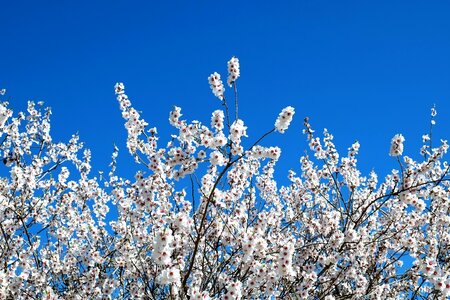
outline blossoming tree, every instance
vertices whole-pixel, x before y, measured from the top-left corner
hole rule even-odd
[[[109,174],[105,176],[91,176],[90,153],[75,134],[67,143],[53,141],[50,132],[50,110],[30,102],[27,113],[13,114],[5,101],[0,106],[0,154],[3,160],[0,183],[0,299],[271,299],[441,299],[450,295],[450,214],[449,164],[442,159],[449,147],[445,141],[433,149],[431,134],[423,136],[422,160],[416,161],[403,154],[403,135],[396,135],[392,140],[390,155],[398,160],[399,168],[380,180],[373,171],[365,177],[357,168],[358,143],[353,143],[344,156],[338,154],[331,134],[325,130],[322,136],[317,136],[306,117],[304,133],[309,143],[310,152],[300,158],[299,175],[291,171],[287,174],[290,184],[280,187],[273,175],[281,150],[277,147],[264,147],[259,143],[266,135],[286,132],[293,118],[294,107],[283,108],[274,124],[274,128],[246,147],[246,125],[238,116],[237,98],[233,100],[234,112],[230,112],[220,75],[214,72],[208,79],[213,93],[223,103],[223,110],[213,111],[210,125],[182,119],[181,109],[175,106],[168,119],[177,132],[167,145],[159,145],[157,128],[151,128],[132,105],[121,83],[116,84],[115,90],[128,133],[127,148],[141,169],[133,179],[121,178],[116,171],[118,148],[114,149]],[[240,75],[239,60],[233,57],[228,63],[228,85],[236,91],[236,81]],[[190,188],[180,188],[180,180],[189,182]]]

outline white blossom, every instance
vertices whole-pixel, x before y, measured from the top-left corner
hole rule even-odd
[[[224,87],[221,78],[220,74],[219,74],[216,72],[215,72],[209,76],[208,79],[212,91],[215,96],[222,100],[224,99]]]
[[[211,127],[212,127],[219,131],[223,130],[224,126],[224,112],[221,110],[215,110],[212,114],[211,123]]]
[[[163,269],[159,275],[158,274],[157,281],[161,284],[174,284],[177,286],[181,286],[181,281],[180,283],[181,278],[179,269],[175,268],[170,268],[166,269]]]
[[[176,106],[174,106],[173,110],[170,112],[169,119],[170,124],[175,127],[180,127],[179,120],[179,119],[182,115],[181,112],[181,108]]]
[[[359,142],[353,142],[345,153],[339,153],[329,132],[317,135],[305,117],[305,151],[297,163],[291,164],[285,181],[277,179],[286,177],[277,166],[282,149],[265,137],[274,131],[247,140],[247,127],[241,118],[224,125],[224,112],[218,109],[205,116],[207,123],[181,119],[181,108],[175,106],[169,116],[169,123],[177,129],[162,137],[164,145],[159,145],[158,129],[149,126],[142,117],[145,113],[133,106],[121,82],[115,85],[116,96],[124,122],[127,148],[137,164],[122,170],[118,146],[113,147],[108,172],[96,171],[91,151],[85,148],[76,134],[62,142],[55,142],[50,131],[50,110],[30,100],[25,112],[13,113],[6,102],[0,105],[0,152],[3,169],[0,178],[0,299],[110,299],[117,298],[144,299],[150,297],[157,299],[291,299],[404,299],[414,294],[416,298],[447,299],[450,295],[450,263],[447,256],[450,250],[450,218],[449,165],[445,158],[449,146],[446,140],[435,141],[432,134],[423,136],[423,156],[419,158],[404,156],[398,167],[384,176],[358,168]],[[294,109],[286,106],[275,123],[275,131],[284,132],[292,120]],[[392,139],[390,156],[402,155],[404,139],[400,133]],[[239,76],[238,59],[232,59],[230,73]],[[221,91],[218,77],[213,79],[213,90]]]
[[[278,132],[283,133],[287,130],[292,120],[295,113],[294,107],[288,106],[281,111],[275,123],[275,128]]]
[[[226,158],[223,155],[223,154],[218,151],[213,151],[215,152],[211,152],[210,157],[210,161],[212,165],[224,166],[226,162]]]
[[[404,143],[405,139],[402,134],[397,134],[392,138],[390,150],[389,155],[392,156],[398,156],[402,155],[404,146],[403,145],[403,141]]]
[[[240,70],[239,59],[233,56],[228,62],[228,77],[227,82],[230,87],[232,86],[232,83],[234,83],[240,75]]]
[[[12,111],[6,108],[6,106],[0,103],[0,128],[3,128],[6,122],[12,115]]]
[[[231,140],[237,144],[240,144],[241,138],[247,136],[246,130],[247,128],[247,126],[245,126],[243,120],[239,119],[233,122],[230,128],[230,137],[229,135],[230,140]]]

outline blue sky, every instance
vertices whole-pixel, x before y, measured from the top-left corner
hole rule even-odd
[[[301,132],[303,118],[308,115],[317,132],[327,127],[334,135],[338,148],[344,150],[356,139],[361,143],[360,163],[365,172],[374,168],[383,174],[397,165],[388,155],[391,136],[402,132],[406,138],[406,154],[417,156],[422,134],[428,132],[430,108],[435,103],[438,111],[435,138],[450,138],[450,1],[344,1],[300,0],[296,1],[62,1],[1,1],[0,6],[0,58],[0,88],[6,88],[11,105],[15,109],[25,109],[27,100],[43,101],[54,110],[52,130],[55,140],[67,140],[77,131],[93,153],[95,169],[106,169],[114,142],[120,147],[123,158],[126,154],[123,122],[113,91],[114,82],[123,81],[131,100],[151,126],[157,126],[163,141],[171,133],[167,118],[172,105],[182,106],[184,117],[209,123],[210,113],[221,104],[212,94],[206,78],[215,70],[226,77],[226,62],[235,54],[241,61],[241,77],[238,82],[241,116],[249,127],[250,140],[255,140],[272,126],[280,110],[289,104],[297,108],[294,123],[286,134],[272,136],[266,144],[279,144],[283,150],[281,171],[291,168],[299,170],[298,159],[308,147]],[[123,172],[128,172],[124,159]]]

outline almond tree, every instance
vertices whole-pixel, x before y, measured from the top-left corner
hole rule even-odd
[[[122,178],[116,171],[119,148],[114,148],[109,174],[91,175],[90,153],[75,134],[68,142],[54,142],[50,134],[50,110],[30,101],[27,113],[12,114],[7,102],[0,103],[0,154],[3,160],[0,183],[0,299],[7,299],[298,299],[442,299],[450,295],[450,215],[449,164],[442,158],[449,148],[446,140],[433,149],[431,132],[423,136],[422,159],[418,162],[404,154],[404,137],[399,134],[393,137],[389,153],[398,162],[399,168],[380,180],[375,172],[363,176],[357,166],[358,143],[353,143],[344,156],[340,156],[328,131],[316,135],[308,119],[304,119],[304,132],[310,149],[288,174],[290,184],[279,187],[274,172],[281,148],[262,146],[261,142],[267,135],[286,132],[296,111],[289,106],[282,110],[271,129],[257,140],[248,143],[245,122],[239,118],[236,82],[240,75],[239,59],[233,57],[228,63],[228,83],[234,94],[234,101],[228,102],[220,75],[214,72],[208,79],[213,93],[223,106],[211,114],[211,125],[182,119],[181,108],[175,106],[168,116],[175,133],[166,145],[160,145],[157,129],[150,126],[133,107],[122,83],[116,84],[115,90],[128,133],[127,147],[140,169],[133,179]],[[432,130],[436,110],[432,108]]]

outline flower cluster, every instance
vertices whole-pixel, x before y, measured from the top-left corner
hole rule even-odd
[[[181,108],[176,106],[174,106],[173,110],[170,112],[169,119],[170,124],[175,127],[179,128],[181,121],[179,121],[179,119],[182,115],[181,112]]]
[[[136,160],[138,151],[145,152],[147,151],[139,138],[141,134],[143,134],[145,127],[149,124],[142,119],[141,120],[139,112],[132,107],[131,108],[131,103],[128,97],[125,93],[125,88],[123,83],[117,83],[115,86],[115,92],[122,111],[122,117],[126,120],[125,127],[128,132],[127,147],[131,154],[135,155]],[[156,148],[156,139],[153,139],[150,145],[150,151]]]
[[[283,243],[278,256],[277,267],[277,271],[280,277],[290,276],[295,277],[296,273],[293,268],[292,263],[292,258],[295,251],[295,244],[291,242],[285,242],[287,243]]]
[[[389,153],[390,156],[398,156],[402,155],[404,146],[403,145],[403,141],[404,143],[405,139],[402,134],[397,134],[392,138],[391,143],[391,145]]]
[[[12,115],[12,111],[6,108],[6,106],[0,103],[0,128],[2,128],[9,117],[10,118]]]
[[[247,137],[247,133],[246,132],[247,126],[245,126],[243,121],[239,119],[234,121],[231,125],[229,138],[232,142],[232,154],[235,155],[239,155],[243,152],[243,148],[241,145],[241,141],[242,137]]]
[[[278,160],[281,154],[281,149],[278,147],[265,147],[257,145],[258,146],[253,147],[252,152],[251,150],[250,155],[254,157],[259,159],[263,158],[267,158],[275,160]]]
[[[288,106],[281,111],[275,123],[275,128],[278,132],[283,133],[287,130],[292,120],[295,113],[294,107]]]
[[[230,87],[232,86],[232,83],[234,83],[240,75],[240,70],[239,59],[233,56],[228,62],[228,77],[227,82]]]
[[[218,131],[222,131],[224,128],[224,112],[221,110],[217,110],[212,113],[211,123],[211,127],[215,128]]]
[[[180,286],[181,282],[181,278],[179,269],[175,268],[169,268],[167,269],[163,269],[157,278],[158,283],[163,284],[161,285],[173,284],[176,286]]]
[[[154,261],[158,264],[163,266],[171,264],[171,254],[173,249],[172,245],[173,239],[172,231],[168,228],[164,228],[157,233],[154,240],[152,257]]]
[[[222,100],[224,99],[224,89],[223,82],[222,82],[220,74],[219,74],[216,72],[215,72],[209,76],[208,79],[212,91],[215,96]]]

